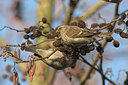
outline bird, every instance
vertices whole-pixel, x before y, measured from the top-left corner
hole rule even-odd
[[[107,35],[100,32],[95,32],[95,34],[93,30],[85,29],[81,28],[77,26],[62,25],[58,27],[57,26],[56,32],[57,32],[59,36],[58,37],[62,39],[64,42],[65,43],[71,45],[78,46],[82,45],[81,46],[92,43],[93,42],[94,42],[96,37],[107,37]]]
[[[34,56],[40,57],[38,58],[40,59],[45,63],[50,66],[58,70],[60,70],[64,69],[68,67],[74,67],[76,62],[74,61],[75,62],[70,62],[70,57],[66,54],[60,51],[55,48],[51,48],[46,50],[44,49],[38,49],[31,47],[29,47],[29,46],[25,48],[25,51],[28,51],[34,53]]]

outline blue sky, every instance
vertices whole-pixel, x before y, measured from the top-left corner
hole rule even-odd
[[[21,29],[25,28],[23,27],[28,27],[32,25],[35,25],[36,21],[36,14],[37,4],[36,0],[22,0],[23,6],[23,18],[25,22],[26,23],[27,21],[27,24],[26,24],[22,23],[20,27],[20,22],[15,23],[11,22],[10,21],[10,17],[13,13],[11,12],[9,8],[13,5],[12,0],[1,0],[0,3],[0,28],[2,28],[4,26],[8,26],[15,27]],[[104,56],[109,58],[113,60],[112,61],[104,60],[104,71],[108,68],[112,68],[113,74],[114,74],[112,78],[115,81],[118,75],[118,73],[120,69],[124,69],[128,70],[127,61],[128,57],[127,59],[128,51],[127,53],[128,48],[128,44],[127,46],[128,41],[127,39],[123,39],[119,37],[120,36],[114,34],[114,39],[115,39],[119,40],[120,44],[120,47],[118,48],[113,47],[112,43],[110,43],[106,46]],[[114,8],[115,4],[111,3],[107,5],[99,11],[95,13],[95,15],[90,18],[84,21],[88,24],[89,27],[91,23],[100,22],[102,22],[102,20],[97,19],[97,14],[100,13],[107,21],[108,22],[113,18]],[[21,43],[21,41],[25,41],[22,37],[23,33],[18,34],[17,32],[11,31],[7,29],[6,29],[1,32],[0,30],[0,37],[2,37],[5,41],[6,42],[10,44],[14,44]],[[10,81],[6,79],[2,79],[2,74],[6,73],[4,70],[6,65],[10,64],[13,65],[12,61],[14,60],[10,59],[7,59],[7,62],[3,62],[3,58],[0,58],[0,63],[1,67],[0,71],[2,72],[0,75],[0,81],[2,84],[0,85],[13,85]],[[88,2],[84,1],[89,4],[86,4],[85,7],[86,9],[81,10],[79,7],[84,3],[79,3],[78,7],[75,12],[73,16],[74,17],[82,15],[80,14],[86,11],[92,6],[98,2],[100,0],[91,0]],[[125,10],[128,9],[128,2],[127,0],[123,0],[123,1],[120,5],[119,13],[120,11],[120,13]],[[63,18],[63,16],[60,16],[62,17],[58,20],[56,20],[52,23],[52,27],[54,27],[54,28],[62,24],[61,22]],[[122,85],[124,78],[125,80],[125,73],[123,72],[121,72],[121,76],[118,82],[120,82]],[[29,53],[24,53],[24,55],[22,53],[22,56],[24,56],[31,54]],[[14,37],[9,37],[7,38],[7,35],[12,35]],[[26,82],[22,84],[25,85],[27,85],[27,82]],[[58,8],[54,8],[55,11]],[[11,38],[11,40],[9,39],[8,38]],[[81,0],[83,1],[85,0]]]

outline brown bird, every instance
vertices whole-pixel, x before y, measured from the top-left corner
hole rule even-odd
[[[109,36],[104,33],[98,32],[93,33],[95,32],[94,31],[87,29],[85,29],[75,26],[61,25],[63,26],[59,26],[57,29],[58,34],[59,32],[59,37],[67,44],[71,44],[77,46],[78,45],[79,46],[87,44],[94,42],[95,38],[98,37],[105,37]]]

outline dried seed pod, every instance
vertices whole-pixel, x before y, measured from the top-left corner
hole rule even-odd
[[[124,20],[126,17],[126,15],[124,11],[121,15],[121,18]]]
[[[29,39],[29,35],[25,34],[27,35],[24,35],[24,39]]]
[[[121,34],[120,32],[120,36],[123,38],[128,38],[128,33],[126,33],[122,32]]]
[[[23,43],[21,45],[21,50],[24,50],[26,45],[27,44]]]
[[[34,30],[38,29],[38,26],[30,26],[29,28],[31,32],[36,31]]]
[[[91,28],[95,28],[99,26],[99,24],[97,23],[93,23],[92,25],[91,23]]]
[[[9,65],[7,66],[6,67],[6,71],[10,73],[11,69],[11,67],[13,66]]]
[[[81,19],[78,23],[78,27],[83,28],[87,27],[86,26],[85,22],[82,20]]]
[[[7,73],[6,75],[5,73],[2,77],[5,79],[8,77]]]
[[[37,30],[33,32],[33,36],[38,37],[42,36],[41,35],[41,32],[38,30]]]
[[[118,22],[118,25],[121,25],[123,23],[123,19],[121,17]]]
[[[35,73],[36,65],[35,63],[34,63],[29,72],[30,81],[32,82],[34,73]]]
[[[112,31],[114,27],[111,23],[108,23],[107,25],[107,29],[110,31]]]
[[[12,83],[13,81],[13,76],[9,76],[11,77],[9,78]]]
[[[32,33],[30,36],[30,37],[32,40],[36,38],[35,37]]]
[[[100,46],[99,45],[96,49],[99,53],[103,53],[104,51],[104,49]]]
[[[22,78],[22,81],[25,82],[26,80],[26,78]]]
[[[25,33],[30,33],[30,29],[28,28],[24,28]]]
[[[122,31],[123,33],[122,29],[118,28],[113,30],[115,31],[114,32],[118,34],[120,34]]]
[[[37,28],[33,26],[30,26],[29,29],[31,32],[35,29]]]
[[[44,17],[43,16],[42,21],[43,23],[47,23],[47,19]]]
[[[14,56],[17,57],[17,52],[15,48],[14,52]]]
[[[16,73],[16,82],[18,85],[18,73]]]
[[[116,39],[115,41],[114,39],[113,44],[115,47],[119,47],[120,44],[119,43]]]
[[[74,21],[74,22],[71,23],[70,26],[78,26],[78,23]]]
[[[100,28],[106,25],[106,23],[103,23],[99,24],[99,26]]]
[[[27,44],[23,43],[22,42],[21,46],[25,46]]]
[[[32,66],[32,62],[30,58],[29,63],[29,64],[27,72],[29,72]]]
[[[18,47],[18,58],[20,58],[20,49]]]
[[[53,42],[53,44],[55,47],[59,47],[62,46],[61,40],[57,40]]]
[[[111,36],[107,37],[106,36],[106,41],[109,42],[111,42],[113,39],[113,37]]]
[[[128,19],[126,22],[126,26],[128,26]]]
[[[18,83],[18,73],[17,72],[13,72],[13,85],[17,85]]]

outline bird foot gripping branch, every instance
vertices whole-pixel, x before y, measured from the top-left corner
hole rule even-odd
[[[25,32],[24,39],[28,40],[20,45],[8,45],[0,47],[3,49],[1,56],[5,56],[5,55],[9,56],[10,55],[19,60],[14,62],[16,63],[20,63],[29,62],[21,59],[14,55],[9,53],[7,50],[6,50],[2,48],[16,47],[20,47],[21,49],[22,50],[29,51],[33,53],[34,53],[35,57],[32,61],[33,62],[40,60],[44,61],[43,62],[56,69],[63,69],[69,67],[74,67],[75,65],[75,64],[80,57],[80,56],[84,56],[92,51],[96,48],[97,51],[101,53],[103,53],[104,52],[102,46],[101,48],[100,42],[104,39],[106,39],[107,42],[109,42],[113,41],[113,45],[116,47],[119,47],[119,43],[116,39],[115,41],[111,35],[111,33],[113,33],[114,32],[118,34],[123,38],[128,38],[128,33],[126,33],[122,31],[127,30],[125,26],[128,26],[128,19],[125,23],[124,19],[126,18],[126,14],[124,13],[122,13],[120,18],[115,20],[113,20],[109,23],[102,23],[100,24],[96,23],[92,24],[90,28],[86,27],[86,25],[84,21],[80,20],[77,22],[73,22],[69,25],[62,25],[56,28],[57,29],[52,29],[50,32],[44,30],[48,27],[52,27],[47,24],[47,22],[46,18],[45,18],[42,19],[43,24],[36,26],[32,26],[28,28],[24,28],[24,30],[19,30],[9,27],[6,26],[2,29],[8,28],[15,31],[20,32]],[[112,23],[112,22],[116,22],[114,21],[118,21],[118,25],[124,24],[124,30],[117,28],[119,29],[114,29]],[[30,41],[38,38],[42,36],[47,38],[47,39],[42,41],[42,42],[34,44]],[[47,42],[49,46],[47,47],[50,47],[46,49],[42,48],[39,48],[39,45],[43,43],[45,42],[45,43]],[[104,29],[104,33],[103,31]]]

